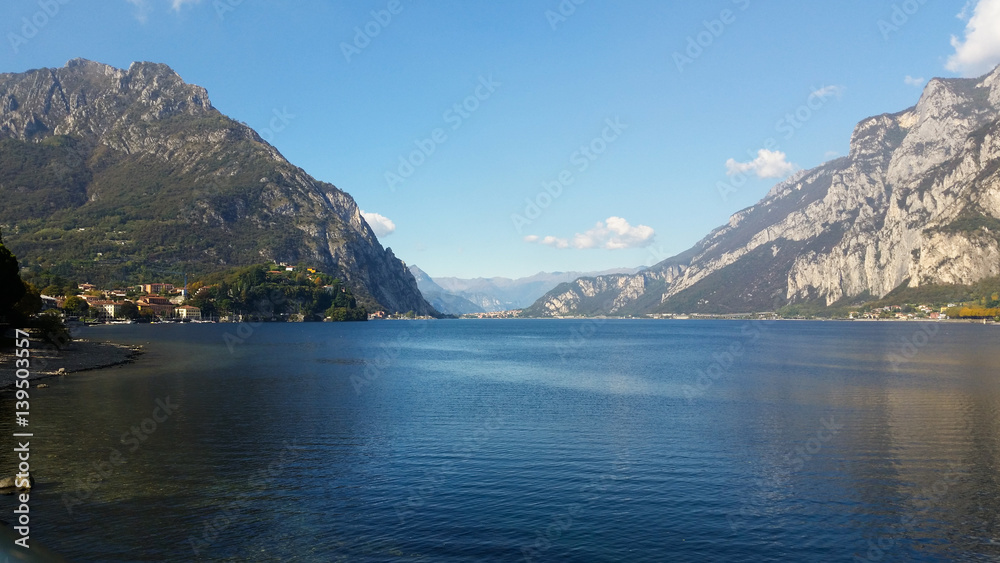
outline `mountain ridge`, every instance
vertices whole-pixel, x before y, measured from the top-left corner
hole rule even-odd
[[[819,302],[828,305],[869,295],[880,298],[903,284],[970,283],[1000,274],[1000,71],[1000,67],[978,79],[932,79],[915,105],[904,110],[870,117],[859,122],[852,135],[850,154],[795,175],[775,185],[759,203],[737,212],[688,250],[633,276],[610,276],[582,279],[555,288],[526,310],[528,315],[551,316],[583,314],[734,313],[775,310],[790,303]]]
[[[94,281],[126,280],[181,269],[196,274],[269,261],[311,264],[342,278],[366,307],[428,314],[436,313],[420,294],[415,280],[391,249],[382,247],[351,196],[331,184],[316,180],[286,159],[252,129],[214,109],[205,88],[185,83],[173,69],[162,63],[134,62],[126,70],[83,59],[73,59],[64,67],[0,74],[0,139],[4,153],[0,176],[0,221],[9,244],[21,256],[26,270],[42,268],[72,277],[82,275]]]

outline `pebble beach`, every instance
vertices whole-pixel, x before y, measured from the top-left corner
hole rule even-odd
[[[29,380],[38,380],[63,374],[69,374],[130,363],[143,352],[140,346],[129,346],[106,342],[83,340],[75,340],[61,349],[57,349],[47,342],[31,339],[31,363]],[[13,388],[16,378],[15,357],[13,351],[0,352],[0,389]]]

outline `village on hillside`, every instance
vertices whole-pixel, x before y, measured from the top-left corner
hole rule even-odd
[[[261,317],[261,311],[249,310],[231,311],[229,306],[219,306],[230,291],[224,283],[207,284],[200,281],[180,286],[164,282],[146,283],[108,288],[89,283],[51,285],[39,290],[42,311],[58,312],[67,320],[93,324],[172,323],[186,322],[193,323],[240,322]],[[368,312],[357,306],[349,291],[341,282],[311,268],[281,264],[267,265],[264,281],[270,283],[307,284],[314,292],[329,294],[330,309],[318,315],[303,314],[301,307],[298,313],[282,310],[268,311],[269,320],[295,321],[314,320],[370,320],[413,319],[418,317],[412,313],[389,313],[383,310]],[[338,314],[338,308],[344,311],[352,311],[351,315]]]

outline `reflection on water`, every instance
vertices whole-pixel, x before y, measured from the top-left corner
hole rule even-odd
[[[897,323],[594,321],[443,321],[308,325],[264,325],[230,348],[223,336],[233,325],[99,327],[86,336],[146,345],[148,353],[133,365],[49,381],[51,388],[32,391],[33,462],[39,486],[32,494],[32,536],[76,560],[313,560],[317,561],[452,560],[656,561],[751,560],[835,561],[994,560],[1000,557],[1000,487],[997,480],[1000,392],[995,355],[1000,329],[976,325]],[[14,408],[8,392],[0,408],[0,431],[11,434]],[[10,514],[13,498],[4,496],[1,508]]]

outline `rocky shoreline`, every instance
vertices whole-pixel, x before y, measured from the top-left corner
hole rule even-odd
[[[141,346],[131,346],[107,342],[83,340],[75,340],[60,350],[45,341],[31,339],[31,363],[29,380],[33,381],[51,377],[132,363],[143,351]],[[12,350],[0,353],[0,389],[12,388],[16,380],[15,356]]]

